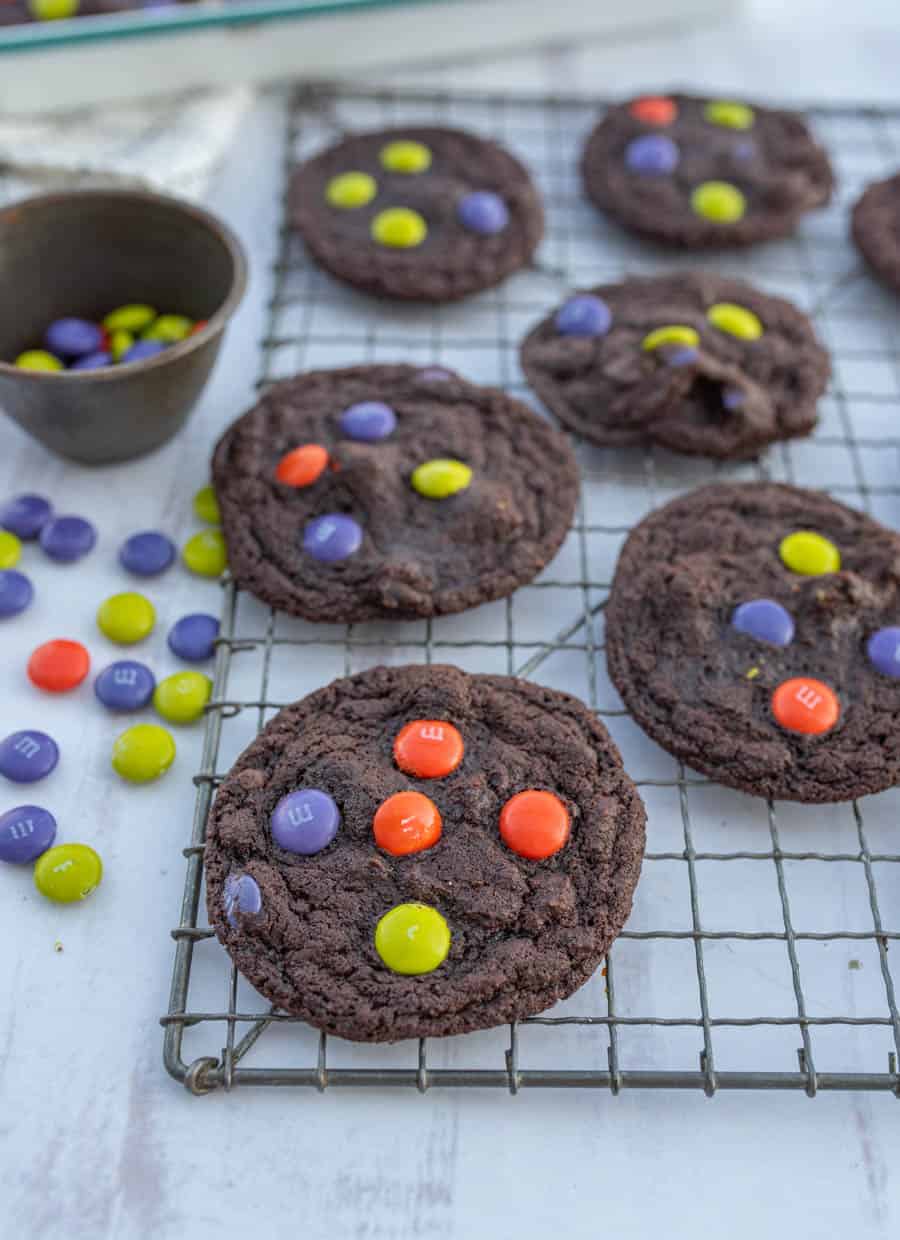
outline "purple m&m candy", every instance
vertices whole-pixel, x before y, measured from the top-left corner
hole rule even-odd
[[[21,805],[0,815],[0,861],[12,864],[25,864],[34,860],[46,851],[52,845],[56,835],[57,824],[53,815],[43,808],[32,805]]]
[[[396,428],[396,415],[391,407],[381,402],[373,401],[365,401],[350,406],[340,415],[340,426],[342,433],[351,439],[364,442],[377,442],[389,436]]]
[[[96,324],[84,319],[69,317],[56,320],[47,328],[44,338],[44,344],[50,352],[62,357],[77,358],[96,353],[101,349],[103,338],[102,329]]]
[[[612,324],[612,316],[608,305],[601,299],[591,294],[577,294],[565,302],[556,315],[555,323],[557,331],[562,335],[581,336],[604,336]]]
[[[420,370],[417,377],[421,380],[428,383],[441,383],[449,381],[453,378],[453,374],[444,367],[431,366]]]
[[[15,497],[0,508],[0,526],[25,541],[37,538],[41,530],[52,516],[52,506],[44,497],[33,494],[23,494]]]
[[[335,838],[341,819],[339,809],[331,797],[320,790],[311,788],[298,790],[287,795],[279,801],[271,817],[272,838],[286,851],[303,855],[313,855],[325,848]]]
[[[190,662],[201,662],[212,658],[215,652],[215,644],[220,628],[219,622],[214,616],[201,613],[193,613],[180,618],[172,627],[167,638],[168,645],[174,654],[180,658]]]
[[[156,682],[152,671],[144,664],[130,660],[122,660],[113,663],[100,672],[94,683],[95,694],[100,703],[108,709],[115,712],[140,710],[152,699]]]
[[[320,562],[331,563],[345,559],[360,549],[363,536],[362,527],[351,517],[342,513],[330,513],[315,518],[308,523],[303,533],[303,549]]]
[[[156,356],[165,350],[166,344],[159,340],[140,340],[130,347],[123,355],[120,360],[121,364],[145,360]]]
[[[30,581],[25,575],[15,570],[1,570],[0,575],[0,618],[10,617],[19,614],[27,608],[33,599],[34,591]]]
[[[877,671],[892,678],[900,678],[900,627],[885,627],[872,634],[867,643],[866,649],[868,658]]]
[[[699,350],[693,346],[681,344],[662,345],[653,351],[667,366],[678,368],[693,365],[699,356]]]
[[[50,558],[60,562],[73,562],[83,557],[92,549],[96,541],[96,531],[93,525],[85,519],[75,516],[62,516],[51,519],[40,531],[40,546]]]
[[[42,779],[54,769],[59,759],[59,751],[55,741],[45,733],[34,730],[25,730],[12,733],[0,742],[0,774],[16,783],[30,783]]]
[[[130,536],[121,546],[119,552],[119,561],[126,570],[140,576],[151,576],[161,573],[173,563],[176,553],[175,545],[168,537],[158,531],[143,531]]]
[[[732,626],[740,632],[756,639],[780,646],[788,646],[794,637],[794,623],[792,617],[782,605],[773,600],[762,598],[742,603],[735,610],[731,619]]]
[[[505,202],[499,195],[488,191],[476,191],[466,195],[460,200],[457,208],[459,220],[467,230],[480,235],[494,235],[504,230],[509,223],[509,212]]]
[[[678,146],[667,136],[660,134],[648,134],[639,137],[630,142],[625,151],[625,163],[629,171],[642,175],[656,176],[669,174],[677,167],[679,160]]]
[[[248,874],[235,875],[231,874],[225,880],[223,891],[223,898],[226,917],[232,927],[237,928],[239,916],[256,915],[262,911],[262,896],[257,882]]]
[[[744,391],[739,388],[733,387],[723,387],[721,394],[721,398],[723,406],[727,411],[732,412],[736,411],[742,408],[746,399]]]
[[[113,359],[111,353],[104,351],[97,351],[80,358],[71,365],[69,369],[78,371],[87,370],[93,370],[113,365]]]

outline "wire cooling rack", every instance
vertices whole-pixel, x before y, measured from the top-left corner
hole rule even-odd
[[[684,768],[645,737],[626,715],[604,669],[603,610],[618,549],[632,524],[661,502],[711,479],[770,478],[823,488],[894,526],[900,519],[900,317],[896,302],[866,275],[847,239],[847,208],[864,184],[900,167],[900,112],[813,106],[807,112],[838,166],[838,201],[806,221],[793,239],[715,258],[675,257],[629,239],[584,203],[577,180],[577,153],[598,108],[578,100],[323,91],[295,94],[289,105],[284,171],[344,129],[428,121],[459,125],[503,140],[529,164],[545,197],[549,228],[536,265],[489,292],[449,308],[387,307],[344,288],[316,269],[284,223],[259,385],[303,369],[386,359],[443,364],[533,402],[517,364],[517,341],[568,287],[617,278],[623,274],[712,265],[791,298],[811,313],[834,358],[834,377],[813,438],[779,446],[755,465],[730,466],[648,451],[601,450],[576,441],[584,483],[577,519],[561,551],[540,579],[505,601],[430,622],[316,626],[276,614],[225,582],[222,625],[197,792],[168,1014],[164,1018],[166,1068],[196,1094],[244,1085],[351,1087],[554,1087],[699,1089],[886,1090],[900,1095],[900,1020],[889,956],[900,935],[898,790],[840,806],[777,805],[719,787]],[[603,718],[648,806],[648,851],[631,918],[598,973],[575,995],[540,1017],[465,1037],[369,1047],[330,1038],[267,1006],[235,970],[202,915],[204,826],[215,787],[238,754],[278,708],[335,677],[384,662],[449,661],[466,669],[523,675],[582,697]]]

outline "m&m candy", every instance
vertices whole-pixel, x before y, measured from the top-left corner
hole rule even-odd
[[[779,603],[771,599],[761,598],[748,601],[739,605],[732,614],[731,623],[736,630],[754,638],[779,646],[788,646],[794,637],[794,622],[788,611]]]
[[[150,668],[139,662],[128,660],[123,660],[112,663],[101,671],[94,682],[95,695],[101,704],[108,709],[115,712],[123,712],[140,710],[151,700],[156,685],[155,678]]]
[[[48,521],[41,529],[39,537],[41,549],[52,559],[63,563],[75,562],[91,551],[96,542],[96,530],[90,522],[78,516],[57,516]]]
[[[211,696],[212,682],[208,676],[196,671],[183,671],[168,676],[157,685],[153,695],[153,705],[157,712],[167,721],[178,724],[189,724],[201,716]]]
[[[323,446],[318,444],[306,444],[298,447],[283,455],[276,466],[275,477],[282,484],[298,488],[309,486],[316,482],[328,466],[329,454]]]
[[[22,369],[45,372],[60,371],[64,369],[64,364],[60,359],[45,350],[34,349],[36,350],[27,350],[17,356],[15,360],[15,366]]]
[[[397,422],[394,410],[385,403],[377,401],[357,402],[343,411],[339,419],[340,430],[347,437],[358,442],[378,442],[392,434],[396,427]]]
[[[426,383],[443,383],[451,380],[454,376],[450,371],[442,367],[431,366],[422,369],[417,373],[417,378]]]
[[[612,315],[607,303],[598,297],[591,294],[578,294],[568,299],[558,311],[554,320],[556,329],[561,335],[574,336],[599,336],[607,333],[612,323]]]
[[[383,167],[392,172],[406,174],[417,174],[425,171],[430,167],[432,160],[431,152],[427,146],[420,142],[409,140],[396,140],[387,144],[380,152],[380,159]]]
[[[830,731],[839,720],[840,706],[836,694],[822,682],[811,678],[799,677],[790,679],[779,685],[772,695],[771,702],[772,713],[779,725],[787,730],[809,735],[819,735]]]
[[[352,517],[342,513],[331,513],[312,519],[305,528],[303,538],[303,549],[317,560],[324,563],[332,563],[344,559],[358,551],[362,544],[363,536],[362,528]]]
[[[259,886],[254,878],[247,874],[236,875],[232,874],[226,878],[223,888],[223,900],[226,919],[233,928],[237,928],[239,917],[258,915],[262,910],[262,896]]]
[[[426,850],[436,844],[441,835],[442,825],[441,815],[436,805],[422,794],[414,791],[403,791],[395,794],[385,800],[376,811],[373,821],[373,833],[378,846],[394,856],[402,856]]]
[[[743,193],[735,186],[727,182],[711,181],[699,185],[691,194],[691,207],[696,214],[712,222],[721,223],[733,223],[739,221],[746,213],[746,200]]]
[[[396,736],[393,748],[394,758],[399,768],[405,773],[418,778],[440,778],[450,774],[460,765],[464,755],[464,742],[461,734],[452,724],[438,720],[415,720],[405,725]]]
[[[644,337],[641,344],[642,351],[650,352],[662,347],[677,346],[685,346],[691,348],[697,348],[700,342],[699,335],[695,329],[686,325],[665,325],[653,330]]]
[[[716,303],[707,310],[707,320],[719,330],[744,340],[758,340],[763,334],[763,326],[757,315],[745,307],[731,303]]]
[[[286,851],[301,855],[313,855],[323,850],[336,836],[341,820],[340,812],[334,800],[326,793],[318,789],[306,788],[292,792],[281,798],[271,816],[270,824],[273,839]]]
[[[156,309],[144,304],[129,304],[117,308],[106,315],[102,322],[103,327],[110,333],[122,330],[133,334],[141,332],[149,326],[157,316]]]
[[[42,807],[31,805],[22,805],[9,810],[0,815],[0,861],[12,864],[25,864],[35,860],[53,844],[57,830],[57,824],[53,815]]]
[[[180,618],[170,629],[167,639],[169,647],[176,656],[190,662],[201,662],[212,658],[215,652],[215,643],[220,631],[219,621],[213,616],[201,613],[193,613]]]
[[[157,531],[142,531],[128,537],[119,549],[119,561],[126,570],[138,576],[154,576],[166,570],[173,563],[176,553],[175,545],[167,536]]]
[[[79,642],[63,639],[57,639],[42,644],[34,650],[27,663],[27,675],[35,686],[48,692],[59,693],[70,691],[83,682],[89,672],[90,658],[87,649]]]
[[[52,517],[52,506],[44,497],[33,494],[23,494],[13,498],[0,508],[0,527],[14,534],[23,541],[36,539],[44,526]]]
[[[141,340],[146,341],[161,341],[166,344],[176,343],[186,338],[191,332],[194,324],[192,319],[182,315],[172,314],[159,315],[141,334]]]
[[[438,458],[423,463],[413,471],[410,479],[412,487],[420,494],[429,499],[446,499],[469,487],[472,477],[472,468],[456,459]]]
[[[185,564],[191,571],[199,575],[209,577],[219,577],[227,568],[227,555],[224,537],[220,529],[210,529],[198,532],[189,538],[182,551],[182,557]]]
[[[424,241],[428,231],[426,221],[419,213],[409,208],[401,207],[394,207],[383,210],[374,217],[371,226],[371,235],[376,242],[387,247],[400,249],[416,247]]]
[[[625,149],[625,163],[628,170],[641,175],[654,176],[671,174],[677,166],[679,161],[679,150],[676,144],[667,136],[659,134],[647,134],[632,140]]]
[[[55,741],[45,733],[34,730],[22,730],[10,734],[0,742],[0,773],[13,782],[22,783],[36,782],[52,772],[59,760],[59,750]]]
[[[738,130],[746,130],[752,127],[754,123],[754,110],[745,104],[737,102],[717,100],[709,102],[704,109],[704,117],[708,122],[721,126]]]
[[[900,627],[886,627],[876,631],[870,636],[866,645],[866,651],[869,661],[876,670],[882,674],[894,678],[900,678]]]
[[[663,125],[669,125],[674,121],[677,115],[677,106],[674,101],[667,97],[657,96],[645,96],[635,100],[629,105],[629,110],[634,117],[646,124]]]
[[[109,340],[109,350],[115,362],[119,362],[135,343],[135,338],[132,333],[124,330],[118,330],[111,333]]]
[[[112,354],[107,351],[99,351],[80,358],[69,366],[69,371],[85,371],[94,370],[112,365],[113,359]]]
[[[141,339],[136,342],[121,356],[120,361],[124,364],[142,361],[156,357],[165,351],[167,345],[162,340],[150,339]]]
[[[5,618],[20,614],[29,606],[34,596],[34,590],[29,579],[23,574],[14,570],[1,570],[0,575],[0,618]]]
[[[21,557],[21,542],[16,535],[6,530],[0,530],[0,569],[9,569],[14,567],[19,561]]]
[[[457,212],[460,222],[468,231],[485,236],[495,235],[503,231],[509,223],[509,210],[504,200],[498,194],[488,191],[475,191],[464,196],[458,203]]]
[[[374,939],[376,951],[384,964],[393,972],[403,975],[419,975],[432,972],[440,966],[448,955],[451,944],[451,935],[446,920],[435,908],[419,903],[405,903],[396,906],[382,916],[377,924]]]
[[[219,525],[221,518],[220,510],[213,486],[208,485],[198,489],[193,498],[193,509],[195,514],[200,520],[213,525]]]
[[[786,536],[779,545],[779,554],[782,561],[787,568],[800,575],[815,576],[838,572],[841,566],[841,558],[837,547],[828,539],[814,531],[800,530]]]
[[[377,183],[371,175],[363,172],[350,171],[332,178],[326,186],[325,195],[330,205],[342,209],[356,209],[367,205],[377,194]]]
[[[45,333],[44,342],[48,351],[60,357],[79,358],[100,352],[103,344],[103,330],[96,324],[81,318],[70,317],[56,320],[49,325]]]
[[[91,846],[74,843],[58,845],[45,852],[37,861],[34,872],[34,882],[39,892],[50,900],[60,903],[76,903],[86,898],[99,886],[103,876],[103,869],[100,857]]]
[[[556,796],[548,791],[526,790],[514,796],[503,805],[499,821],[500,835],[507,847],[518,855],[531,860],[541,860],[556,854],[566,844],[570,831],[570,816],[565,804]]]
[[[32,17],[38,21],[45,21],[62,20],[74,17],[78,13],[80,6],[80,0],[28,0],[28,9]]]
[[[133,644],[141,641],[149,635],[155,625],[155,610],[149,599],[137,592],[124,592],[109,597],[101,605],[97,613],[97,624],[102,633],[112,641],[121,644]]]
[[[130,782],[143,783],[152,781],[162,776],[172,764],[176,755],[175,740],[163,727],[153,724],[137,724],[125,730],[114,742],[112,757],[113,768],[120,776]]]

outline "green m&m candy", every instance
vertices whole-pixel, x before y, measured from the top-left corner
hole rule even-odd
[[[745,104],[739,102],[722,100],[708,102],[704,109],[704,118],[711,123],[724,127],[744,131],[750,129],[754,123],[754,113],[752,108]]]
[[[157,712],[169,722],[179,724],[188,724],[201,717],[210,698],[212,689],[212,680],[204,674],[196,671],[182,671],[169,676],[157,685],[153,695],[153,704]]]
[[[157,317],[141,334],[141,339],[160,341],[168,344],[175,343],[184,339],[190,334],[194,324],[193,320],[182,315],[168,314]]]
[[[124,592],[109,597],[101,605],[97,613],[97,624],[103,634],[113,641],[120,644],[132,644],[140,641],[149,635],[155,625],[155,611],[153,605],[145,596],[135,592]]]
[[[38,21],[45,21],[65,19],[74,17],[80,8],[79,0],[28,0],[28,9],[32,17]]]
[[[184,546],[182,554],[185,565],[193,572],[201,576],[218,577],[224,572],[227,565],[227,555],[224,537],[220,529],[210,529],[201,531],[191,537]]]
[[[734,223],[742,219],[746,211],[746,200],[743,193],[735,186],[729,183],[720,181],[709,181],[697,186],[691,195],[691,206],[696,215],[716,223]]]
[[[59,903],[73,903],[83,900],[92,893],[102,880],[103,868],[99,855],[88,845],[74,843],[58,845],[49,849],[38,858],[34,870],[34,879],[37,889],[47,898]]]
[[[199,519],[213,525],[218,525],[221,519],[219,506],[212,486],[205,486],[197,491],[193,498],[193,508],[196,515]]]
[[[371,224],[371,235],[376,242],[389,248],[403,249],[416,247],[424,241],[428,231],[425,219],[417,212],[409,208],[401,207],[391,207],[382,211],[375,216]]]
[[[470,485],[472,477],[472,468],[457,460],[446,458],[436,458],[419,465],[411,474],[411,484],[418,493],[430,499],[445,499],[465,489]]]
[[[643,351],[652,351],[663,346],[678,345],[695,348],[699,345],[699,334],[695,329],[687,325],[674,324],[662,326],[650,332],[643,338],[641,346]]]
[[[157,311],[148,305],[142,304],[128,304],[117,308],[108,314],[103,320],[103,327],[111,334],[117,331],[126,331],[135,335],[143,331],[157,318]]]
[[[116,740],[113,747],[112,760],[113,769],[123,778],[133,783],[145,783],[157,779],[169,769],[176,755],[175,741],[167,730],[156,724],[139,724],[126,729]]]
[[[119,362],[132,346],[135,342],[135,338],[133,333],[123,329],[120,329],[109,334],[109,350],[112,355],[114,361]]]
[[[757,340],[763,335],[763,326],[758,316],[747,308],[737,304],[724,302],[711,305],[707,312],[707,319],[718,330],[744,340]]]
[[[64,368],[61,360],[47,350],[35,349],[22,352],[15,360],[16,367],[23,369],[48,372],[59,371]]]
[[[356,209],[366,205],[374,198],[377,192],[377,185],[375,179],[367,173],[356,171],[349,171],[333,178],[326,186],[325,195],[330,205],[342,209]]]
[[[21,557],[22,548],[20,539],[14,534],[5,530],[0,530],[0,570],[10,569],[18,563]]]

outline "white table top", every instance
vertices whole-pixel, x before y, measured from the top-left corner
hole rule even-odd
[[[526,1093],[514,1099],[500,1092],[407,1094],[262,1090],[194,1099],[164,1075],[158,1019],[167,1003],[172,951],[168,930],[177,920],[199,729],[179,731],[177,767],[155,787],[127,788],[108,773],[109,748],[119,726],[94,705],[90,686],[51,702],[26,685],[21,669],[32,646],[60,632],[89,641],[98,663],[116,656],[92,626],[98,601],[123,585],[113,557],[120,538],[138,528],[162,527],[181,540],[193,529],[190,496],[203,481],[212,437],[250,401],[274,240],[273,180],[280,151],[280,103],[271,96],[257,105],[211,202],[236,227],[252,255],[252,284],[203,403],[178,441],[141,463],[97,471],[62,464],[10,425],[1,429],[0,496],[28,486],[97,521],[99,548],[78,568],[52,567],[31,547],[24,559],[40,593],[29,622],[5,625],[0,687],[2,729],[42,726],[61,742],[65,760],[33,797],[58,814],[61,838],[95,843],[106,861],[108,880],[84,906],[58,909],[34,894],[29,872],[0,874],[0,1235],[95,1240],[198,1240],[247,1235],[323,1238],[542,1236],[696,1237],[726,1226],[732,1236],[887,1237],[897,1233],[900,1189],[889,1173],[900,1149],[895,1100],[889,1095],[719,1094],[712,1102],[693,1094]],[[783,41],[767,2],[767,21],[748,22],[740,40],[723,28],[628,46],[558,51],[492,68],[477,66],[439,74],[442,84],[618,89],[678,78],[751,92],[764,80],[767,93],[812,98],[828,91],[855,98],[894,90],[898,33],[860,37],[848,51],[847,35],[806,25],[806,47]],[[218,610],[218,586],[199,584],[179,569],[156,591],[160,629],[145,657],[161,672],[174,669],[162,637],[172,619],[188,610]],[[861,25],[889,20],[891,5],[854,6]],[[812,3],[794,11],[799,30]]]

